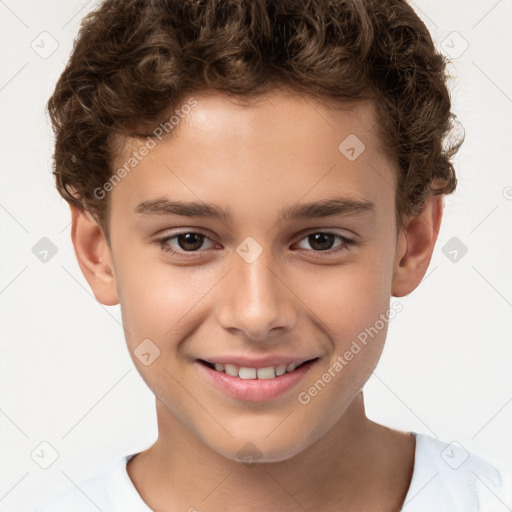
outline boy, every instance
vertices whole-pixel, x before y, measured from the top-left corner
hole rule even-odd
[[[379,361],[389,320],[397,311],[389,298],[409,295],[422,280],[430,261],[442,219],[443,195],[454,192],[457,180],[450,160],[460,145],[444,146],[451,120],[444,59],[436,52],[426,28],[405,1],[235,1],[107,0],[85,19],[72,54],[48,104],[56,135],[54,174],[59,192],[69,202],[72,214],[72,238],[79,265],[98,301],[105,305],[121,304],[126,341],[135,365],[156,398],[159,436],[149,450],[124,457],[105,472],[47,502],[38,511],[270,511],[500,511],[498,499],[486,506],[483,500],[501,493],[499,471],[471,454],[457,469],[446,464],[440,453],[458,458],[457,448],[424,435],[396,431],[370,421],[365,414],[362,389]],[[376,333],[369,339],[361,334],[372,327]]]

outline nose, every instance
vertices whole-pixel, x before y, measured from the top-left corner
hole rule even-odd
[[[218,320],[222,327],[234,333],[241,333],[247,338],[254,341],[263,341],[282,336],[286,332],[294,327],[297,317],[296,299],[285,276],[272,261],[272,257],[267,257],[270,251],[265,250],[252,262],[246,261],[235,252],[233,267],[224,280],[224,284],[219,291],[219,303],[217,308]]]

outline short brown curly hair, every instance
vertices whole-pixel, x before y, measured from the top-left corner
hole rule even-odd
[[[116,136],[144,136],[148,128],[161,122],[186,96],[205,89],[214,89],[241,97],[256,97],[279,87],[287,87],[300,93],[345,104],[364,99],[375,100],[383,140],[396,161],[397,177],[396,210],[398,227],[404,227],[404,218],[420,210],[429,194],[448,194],[454,192],[457,181],[451,159],[463,140],[447,140],[453,126],[450,97],[447,86],[446,59],[436,51],[427,28],[405,0],[107,0],[84,18],[70,58],[48,102],[48,109],[56,137],[53,172],[59,193],[69,202],[86,209],[98,218],[108,239],[108,202],[94,193],[112,177]]]

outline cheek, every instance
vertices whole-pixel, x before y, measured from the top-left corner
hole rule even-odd
[[[309,270],[307,274],[297,279],[294,290],[318,320],[322,322],[327,332],[331,334],[335,342],[339,342],[341,349],[346,341],[355,337],[363,330],[377,321],[382,313],[386,313],[389,306],[391,283],[391,271],[388,259],[381,257],[382,252],[376,251],[368,251],[347,265],[320,268],[313,271]]]
[[[138,344],[143,339],[148,338],[154,341],[161,350],[177,348],[180,341],[186,339],[195,326],[204,319],[205,293],[212,289],[218,281],[218,276],[207,269],[199,269],[195,267],[179,267],[168,264],[153,251],[145,249],[138,256],[133,254],[119,262],[116,278],[122,291],[119,296],[127,340],[130,347]]]
[[[131,343],[136,343],[138,338],[144,338],[159,339],[183,315],[187,296],[187,290],[178,278],[178,273],[156,259],[153,251],[148,249],[128,251],[118,246],[118,254],[123,255],[117,258],[116,265],[116,278],[118,282],[119,299],[123,316],[123,323]]]
[[[340,267],[322,276],[316,275],[316,286],[311,286],[308,292],[304,288],[301,293],[308,297],[307,303],[324,325],[331,338],[332,352],[328,360],[311,375],[298,402],[320,414],[329,415],[333,422],[342,414],[345,408],[362,388],[378,363],[384,345],[390,314],[390,284],[391,274],[388,258],[373,256],[382,252],[369,252],[356,264]]]

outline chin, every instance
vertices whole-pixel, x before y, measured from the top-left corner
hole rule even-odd
[[[305,449],[298,441],[296,442],[288,437],[286,440],[282,439],[282,444],[278,446],[275,440],[272,442],[265,438],[261,439],[259,435],[251,439],[244,435],[244,439],[232,439],[228,446],[220,446],[216,443],[209,443],[210,447],[219,454],[231,460],[243,463],[249,466],[259,463],[272,463],[285,461],[292,458]]]

